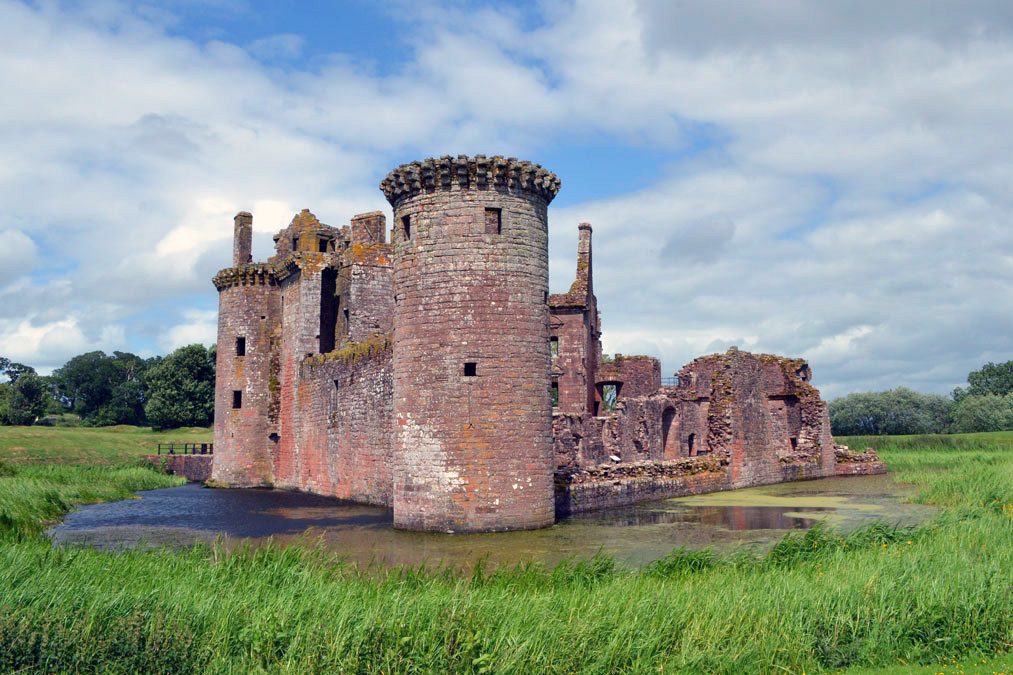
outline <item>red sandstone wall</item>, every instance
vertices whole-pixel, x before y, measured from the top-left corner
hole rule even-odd
[[[191,481],[207,481],[212,477],[213,455],[150,455],[146,457],[157,467],[161,468],[163,460],[169,473],[173,475],[182,476]]]
[[[376,245],[367,251],[357,245],[352,245],[351,250],[356,260],[348,270],[350,281],[348,292],[349,312],[349,338],[353,343],[365,340],[375,333],[390,333],[393,328],[394,293],[391,263],[392,252],[390,245]]]
[[[679,411],[679,432],[683,453],[690,433],[709,452],[727,452],[730,458],[730,471],[734,488],[798,479],[834,475],[834,447],[825,404],[808,381],[812,374],[804,361],[766,355],[753,355],[733,348],[726,353],[698,358],[679,372],[680,385],[669,395],[676,401]]]
[[[588,316],[585,309],[568,307],[557,308],[552,308],[551,335],[558,340],[558,355],[551,360],[558,388],[558,411],[564,413],[580,413],[592,410],[594,397],[594,374],[587,371],[588,351]]]
[[[390,471],[393,391],[390,341],[381,337],[376,339],[308,360],[300,369],[301,386],[296,390],[301,428],[295,464],[299,470],[294,486],[301,490],[362,502],[387,506],[392,504]]]
[[[709,471],[672,477],[663,475],[652,475],[651,465],[644,465],[644,475],[638,476],[617,475],[613,476],[598,476],[584,482],[572,483],[573,475],[566,472],[557,472],[555,497],[557,517],[564,517],[571,514],[629,505],[635,503],[732,489],[724,470]]]
[[[395,429],[393,480],[394,525],[408,529],[447,531],[489,531],[541,527],[554,522],[548,328],[547,204],[558,187],[558,179],[533,165],[495,158],[429,160],[397,169],[381,184],[394,208],[396,300],[393,353]],[[501,208],[501,233],[488,233],[486,208]],[[465,376],[465,363],[476,363],[476,376]],[[403,218],[410,218],[410,236],[405,238]]]
[[[658,391],[661,386],[661,365],[658,359],[647,356],[625,356],[621,354],[616,354],[612,362],[600,364],[597,381],[621,382],[620,397],[629,398],[652,395]]]

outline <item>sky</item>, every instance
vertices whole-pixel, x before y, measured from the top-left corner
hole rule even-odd
[[[254,215],[254,259],[271,256],[271,237],[304,207],[332,226],[343,226],[356,213],[390,209],[377,186],[400,163],[447,154],[501,154],[537,162],[561,177],[562,189],[549,210],[551,292],[564,292],[573,280],[578,222],[593,224],[594,284],[602,313],[604,351],[659,356],[666,377],[697,356],[738,348],[808,359],[824,398],[901,387],[946,394],[985,362],[1013,360],[1013,3],[998,1],[765,0],[583,0],[518,3],[413,0],[404,2],[196,0],[0,2],[0,355],[49,372],[77,354],[95,350],[161,354],[186,344],[216,340],[217,295],[210,278],[231,263],[232,216],[244,209]]]

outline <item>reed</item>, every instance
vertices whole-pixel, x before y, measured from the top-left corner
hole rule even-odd
[[[172,671],[243,672],[832,672],[889,668],[894,672],[955,672],[957,662],[965,673],[984,657],[987,672],[1003,668],[1013,637],[1013,453],[1005,439],[982,435],[951,446],[948,440],[880,439],[877,449],[890,467],[902,464],[905,476],[919,485],[918,500],[947,506],[935,520],[919,528],[899,528],[880,523],[843,535],[822,526],[784,538],[765,556],[679,549],[641,570],[629,571],[607,556],[568,561],[548,570],[533,564],[491,569],[480,566],[467,574],[451,569],[355,567],[331,552],[310,546],[245,548],[227,554],[221,546],[200,545],[184,550],[103,552],[51,546],[32,523],[51,517],[79,492],[95,499],[105,496],[86,487],[97,475],[17,465],[13,476],[0,477],[1,511],[22,514],[0,525],[0,670],[100,672]],[[119,468],[108,490],[126,490],[167,480],[149,469]],[[55,490],[60,504],[46,502]]]

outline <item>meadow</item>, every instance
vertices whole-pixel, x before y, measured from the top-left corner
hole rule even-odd
[[[477,570],[357,568],[332,553],[310,546],[225,552],[221,547],[114,553],[54,547],[38,532],[74,502],[121,498],[132,490],[172,484],[176,479],[136,465],[136,442],[150,432],[134,429],[104,449],[104,468],[81,466],[79,450],[70,455],[0,438],[0,670],[56,672],[208,671],[213,672],[844,672],[1009,672],[1013,616],[1013,433],[838,439],[856,448],[874,446],[898,477],[918,487],[914,500],[946,507],[933,521],[917,529],[877,524],[845,535],[820,527],[783,539],[768,554],[719,555],[707,550],[676,550],[640,571],[625,570],[606,556],[570,561],[548,570],[535,565]]]

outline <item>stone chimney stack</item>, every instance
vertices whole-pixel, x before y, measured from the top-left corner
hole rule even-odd
[[[237,213],[234,219],[234,243],[233,266],[238,267],[252,262],[252,214],[246,211]]]
[[[587,290],[589,298],[593,293],[592,280],[592,251],[591,246],[592,226],[587,222],[579,224],[578,256],[577,269],[577,280],[586,282]]]

